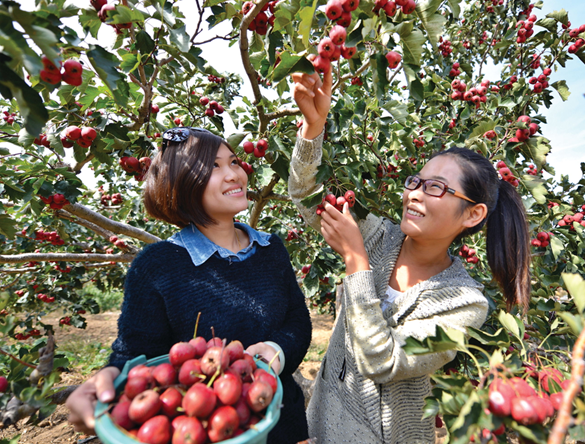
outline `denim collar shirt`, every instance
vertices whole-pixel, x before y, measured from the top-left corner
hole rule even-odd
[[[257,231],[245,224],[241,223],[235,223],[236,227],[246,232],[250,241],[249,245],[245,248],[236,253],[217,245],[207,238],[195,225],[191,224],[167,239],[171,243],[181,246],[187,250],[195,266],[199,266],[205,262],[214,255],[221,258],[231,261],[242,261],[253,255],[256,251],[256,246],[269,246],[269,242],[270,234]]]

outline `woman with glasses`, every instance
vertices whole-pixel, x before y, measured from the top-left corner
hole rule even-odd
[[[406,179],[403,197],[402,219],[399,225],[370,213],[366,219],[356,222],[345,205],[341,213],[328,203],[319,217],[313,208],[306,208],[300,203],[304,198],[323,189],[323,185],[315,181],[317,170],[321,162],[323,131],[331,101],[332,73],[326,72],[322,81],[318,75],[294,74],[294,97],[305,118],[291,160],[289,191],[306,222],[321,232],[330,246],[342,256],[346,266],[340,310],[307,412],[310,437],[317,437],[319,443],[435,443],[434,417],[422,419],[424,400],[431,392],[430,375],[455,357],[455,350],[422,355],[406,355],[402,348],[406,338],[411,336],[420,340],[435,335],[437,326],[465,331],[467,327],[480,328],[488,314],[488,302],[482,293],[482,286],[468,275],[460,260],[449,253],[451,244],[486,227],[488,261],[494,277],[501,287],[509,309],[516,303],[526,310],[530,298],[529,259],[529,239],[523,203],[512,185],[499,179],[493,165],[483,156],[464,148],[454,148],[438,153],[426,163],[419,173]]]
[[[167,354],[173,344],[192,339],[197,318],[201,312],[197,334],[209,340],[215,337],[241,341],[249,354],[261,354],[268,362],[274,359],[273,368],[279,373],[283,386],[283,406],[279,422],[269,434],[269,443],[296,443],[308,437],[303,394],[292,375],[307,352],[311,338],[311,321],[304,297],[299,287],[286,249],[278,236],[259,232],[242,223],[234,223],[234,216],[247,209],[247,176],[233,150],[226,141],[204,129],[181,127],[168,130],[163,134],[162,149],[154,159],[146,176],[144,203],[147,213],[182,229],[167,240],[146,246],[133,261],[126,278],[124,300],[118,324],[118,336],[113,344],[109,364],[74,392],[66,403],[71,411],[70,420],[78,431],[91,432],[95,423],[93,413],[96,397],[105,403],[114,399],[113,381],[126,361],[144,354],[148,358]]]

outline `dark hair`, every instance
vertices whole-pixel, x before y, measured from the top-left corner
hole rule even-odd
[[[147,212],[153,217],[183,228],[191,223],[202,226],[206,226],[216,222],[204,211],[202,204],[203,193],[210,178],[219,148],[223,144],[233,151],[227,142],[220,137],[208,132],[192,132],[188,139],[182,142],[169,142],[168,147],[155,157],[146,175],[146,182],[143,195],[144,206]]]
[[[450,149],[436,153],[433,157],[441,155],[451,155],[460,167],[463,173],[461,181],[462,191],[466,196],[478,203],[484,203],[488,209],[488,215],[482,222],[461,232],[458,239],[477,233],[486,225],[487,260],[494,277],[502,289],[508,311],[517,303],[527,312],[530,296],[530,239],[525,209],[520,196],[512,184],[500,179],[494,167],[488,159],[472,150],[460,147],[455,147]],[[474,205],[461,199],[463,208]]]

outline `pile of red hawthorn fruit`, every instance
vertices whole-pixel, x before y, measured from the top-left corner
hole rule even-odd
[[[61,141],[64,148],[68,148],[73,147],[75,141],[81,148],[89,148],[97,136],[97,132],[94,128],[88,127],[80,128],[77,126],[68,126],[61,137]]]
[[[466,260],[466,262],[474,264],[477,264],[479,260],[478,256],[476,256],[476,250],[472,248],[469,248],[469,246],[465,244],[460,248],[459,255]]]
[[[80,86],[82,82],[82,77],[83,67],[79,61],[72,59],[66,60],[62,65],[63,71],[55,65],[53,61],[45,56],[40,57],[44,67],[40,72],[40,77],[43,81],[52,85],[55,85],[63,81],[73,86]]]
[[[531,366],[526,366],[527,379],[533,379],[537,382],[538,392],[524,379],[520,377],[505,378],[499,375],[490,383],[488,398],[489,411],[494,415],[500,417],[511,417],[520,424],[527,426],[537,424],[542,424],[555,415],[555,411],[559,409],[563,398],[563,390],[566,390],[570,382],[559,370],[551,367],[546,367],[539,371]],[[560,387],[561,391],[557,391]]]
[[[274,13],[275,8],[278,0],[274,0],[267,3],[256,16],[250,24],[248,28],[251,31],[255,32],[260,35],[266,35],[269,26],[273,26],[275,18]],[[244,16],[248,14],[252,9],[255,5],[252,1],[248,1],[243,4],[241,12]],[[272,15],[268,15],[269,11]]]
[[[151,157],[143,157],[139,159],[131,156],[125,156],[120,158],[119,164],[126,173],[132,174],[137,181],[142,181],[149,168],[151,164]]]
[[[576,212],[572,214],[568,214],[564,215],[562,219],[557,222],[558,227],[568,226],[570,230],[574,230],[573,222],[576,222],[585,227],[585,222],[584,218],[585,212],[585,204],[581,208],[582,212]]]
[[[209,105],[209,107],[205,109],[205,112],[204,112],[207,117],[213,117],[217,112],[217,114],[221,114],[225,111],[224,110],[223,106],[218,103],[219,102],[212,100],[211,102],[208,97],[202,97],[198,100],[200,104],[205,107],[205,106]]]
[[[247,141],[243,143],[243,149],[246,154],[251,154],[253,153],[256,158],[260,158],[264,157],[269,146],[268,141],[264,139],[260,139],[255,144],[251,141]]]
[[[498,172],[503,180],[507,181],[515,187],[516,187],[520,184],[519,183],[518,179],[514,176],[513,175],[510,169],[504,161],[501,160],[496,163],[496,168],[498,168]]]
[[[342,55],[346,60],[351,58],[357,53],[357,48],[353,46],[345,46],[347,34],[346,28],[351,24],[352,16],[351,12],[357,9],[359,5],[359,0],[329,0],[325,8],[325,13],[328,19],[337,23],[331,29],[328,37],[323,38],[318,45],[318,56],[312,60],[313,66],[317,72],[322,73],[329,71],[332,62],[337,61]]]
[[[199,444],[222,441],[242,434],[261,420],[276,391],[278,382],[275,376],[257,366],[253,357],[245,353],[242,343],[236,340],[227,344],[218,338],[207,341],[202,337],[196,337],[188,342],[176,343],[169,351],[169,362],[150,367],[142,364],[130,369],[123,392],[113,404],[110,415],[113,422],[139,441],[148,444]]]
[[[531,245],[537,247],[541,247],[545,248],[549,245],[549,241],[552,235],[552,233],[542,231],[542,232],[537,233],[536,238],[531,240]]]
[[[339,211],[343,211],[343,207],[346,202],[351,209],[355,204],[355,194],[353,190],[347,190],[343,196],[336,197],[334,194],[327,194],[323,200],[322,203],[317,206],[316,214],[321,215],[325,210],[325,204],[328,203],[333,206]]]
[[[413,13],[416,8],[416,4],[414,0],[396,0],[392,1],[384,0],[376,0],[373,12],[377,14],[383,8],[388,17],[393,17],[397,10],[399,6],[403,13],[407,15]]]
[[[14,117],[18,114],[14,113],[11,113],[7,111],[3,111],[4,116],[3,117],[4,121],[9,125],[12,125],[14,122]]]

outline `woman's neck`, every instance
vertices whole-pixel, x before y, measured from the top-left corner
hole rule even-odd
[[[240,251],[245,245],[244,236],[241,230],[237,230],[232,220],[227,221],[217,221],[217,223],[209,225],[205,227],[197,225],[197,227],[201,233],[211,241],[217,245],[236,253]]]

